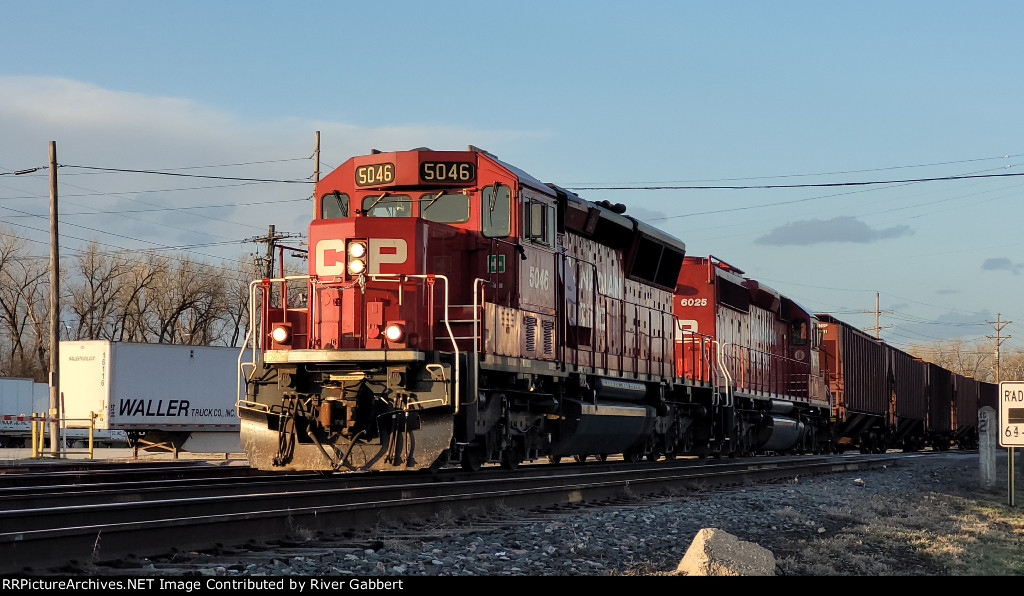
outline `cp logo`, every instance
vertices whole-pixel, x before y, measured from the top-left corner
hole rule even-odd
[[[368,243],[367,266],[367,273],[372,275],[382,273],[381,266],[389,264],[394,265],[405,263],[408,257],[407,242],[403,239],[370,239]],[[345,240],[327,239],[317,242],[315,250],[315,274],[319,276],[337,276],[345,274]]]

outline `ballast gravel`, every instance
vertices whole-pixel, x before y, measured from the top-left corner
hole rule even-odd
[[[249,556],[235,564],[225,563],[223,555],[209,566],[197,565],[193,573],[210,576],[389,576],[553,576],[650,575],[673,574],[695,535],[703,528],[716,528],[773,551],[779,575],[889,574],[896,575],[944,574],[941,558],[929,557],[907,537],[891,531],[898,523],[935,524],[940,533],[955,522],[943,504],[946,499],[985,493],[990,501],[1003,486],[981,485],[977,453],[951,453],[919,456],[886,468],[791,478],[784,481],[674,495],[646,501],[621,502],[560,511],[501,510],[475,516],[442,515],[415,526],[382,524],[365,535],[370,547],[316,548],[316,542],[298,546],[292,555],[275,554],[262,561]]]

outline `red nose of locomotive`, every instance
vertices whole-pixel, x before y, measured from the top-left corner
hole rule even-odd
[[[424,335],[426,307],[422,303],[423,293],[422,265],[424,224],[416,218],[368,218],[315,220],[310,227],[310,273],[314,281],[312,295],[313,313],[311,347],[333,349],[418,348]]]

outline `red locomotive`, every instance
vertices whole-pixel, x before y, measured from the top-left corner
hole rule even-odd
[[[691,454],[713,456],[776,452],[825,452],[849,445],[864,449],[897,437],[885,424],[877,433],[849,431],[863,428],[850,407],[837,405],[822,341],[828,336],[815,315],[719,259],[686,257],[683,242],[625,214],[622,205],[589,202],[561,187],[544,183],[478,148],[461,151],[412,150],[353,157],[316,184],[315,217],[310,225],[308,275],[257,280],[251,286],[252,333],[241,364],[246,384],[238,402],[242,442],[252,466],[264,469],[370,470],[438,468],[456,463],[471,471],[490,461],[512,469],[525,460],[600,457],[621,453],[627,461]]]

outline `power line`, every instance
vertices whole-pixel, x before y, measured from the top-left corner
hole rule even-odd
[[[951,165],[984,161],[1000,160],[1024,156],[1024,154],[1014,154],[991,157],[960,160],[922,164],[863,169],[859,170],[849,170],[801,174],[796,174],[761,176],[733,178],[706,179],[701,181],[708,182],[713,182],[791,178],[823,176],[829,176],[882,171]],[[657,184],[654,182],[633,182],[632,184]],[[587,184],[585,183],[574,183],[569,182],[565,184]],[[678,181],[672,181],[668,183],[683,183]],[[686,182],[696,182],[692,180]]]
[[[63,164],[58,167],[74,168],[108,172],[146,174],[209,179],[272,183],[305,184],[312,184],[311,180],[260,179],[258,178],[250,178],[219,176],[192,174],[187,174],[179,172],[148,170],[142,170],[85,166],[77,165]]]
[[[1024,176],[1024,173],[1008,173],[1004,174],[989,174],[954,176],[897,180],[877,181],[797,184],[785,185],[740,185],[718,186],[591,186],[566,187],[570,190],[707,190],[746,190],[804,188],[839,187],[890,184],[902,184],[984,178],[996,178]]]

